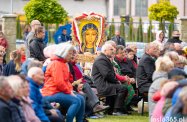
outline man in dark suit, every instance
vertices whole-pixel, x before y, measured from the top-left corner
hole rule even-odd
[[[9,105],[9,103],[7,102],[9,102],[12,97],[13,99],[13,91],[9,84],[8,83],[7,79],[5,77],[1,76],[0,77],[0,122],[11,122],[13,121],[11,115],[11,111]]]
[[[111,108],[111,113],[108,114],[112,114],[112,110],[113,111],[113,115],[122,115],[122,110],[124,103],[124,101],[127,95],[127,88],[124,88],[116,78],[115,72],[112,64],[110,59],[114,56],[115,51],[114,47],[110,44],[105,44],[102,46],[102,50],[101,53],[96,59],[93,65],[92,69],[92,73],[93,79],[99,95],[104,96],[106,96],[106,100],[108,104]]]
[[[139,92],[142,93],[148,92],[149,88],[153,81],[152,82],[152,77],[153,73],[155,70],[155,63],[156,59],[159,55],[160,51],[159,52],[159,47],[156,43],[152,42],[152,43],[147,44],[145,48],[145,53],[140,60],[139,63],[136,74],[138,84]]]
[[[172,33],[172,38],[168,39],[167,43],[168,42],[173,43],[179,43],[183,42],[179,39],[180,35],[180,34],[178,30],[174,30]]]
[[[122,46],[126,47],[125,40],[120,36],[120,32],[118,31],[116,31],[114,38],[113,36],[111,40],[113,40],[116,44],[117,45],[124,45]]]

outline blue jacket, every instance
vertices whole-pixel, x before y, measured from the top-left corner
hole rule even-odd
[[[33,100],[32,107],[34,110],[39,119],[43,122],[50,122],[44,111],[43,107],[42,98],[43,98],[40,92],[39,86],[40,88],[40,86],[35,83],[31,78],[27,77],[28,82],[29,80],[30,90],[30,98]]]
[[[27,76],[28,68],[29,63],[33,60],[35,59],[33,58],[29,58],[24,62],[23,63],[21,67],[21,72],[19,73]]]
[[[70,36],[62,34],[58,37],[58,44],[61,43],[66,42],[70,40],[72,40]]]

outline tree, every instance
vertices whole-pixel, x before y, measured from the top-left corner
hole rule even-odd
[[[125,18],[121,18],[120,33],[120,36],[124,38],[125,40]]]
[[[172,32],[174,29],[174,23],[172,21],[169,25],[169,29],[168,38],[171,38],[172,34]]]
[[[139,18],[139,24],[137,32],[137,42],[143,42],[143,31],[142,24],[142,20],[143,19]]]
[[[112,18],[112,22],[109,28],[109,39],[111,39],[114,35],[115,37],[115,31],[114,18]]]
[[[16,38],[18,39],[22,39],[22,29],[20,23],[20,16],[18,16],[16,20],[16,31],[17,29],[16,34]]]
[[[131,16],[129,24],[129,34],[128,41],[133,41],[134,37],[133,36],[133,18]]]
[[[151,20],[155,20],[160,22],[159,29],[164,30],[164,22],[167,21],[173,22],[175,18],[176,18],[179,13],[176,7],[170,4],[171,3],[167,0],[159,0],[159,2],[150,6],[148,10],[149,10],[150,14],[149,15],[149,19]]]
[[[154,37],[152,31],[152,26],[153,28],[152,23],[152,21],[150,19],[149,24],[147,35],[147,38],[148,36],[147,41],[148,43],[152,42]]]
[[[27,21],[31,22],[31,21],[36,19],[43,23],[62,23],[66,21],[67,21],[67,13],[64,9],[57,1],[58,0],[31,0],[25,5],[24,9],[27,19]]]

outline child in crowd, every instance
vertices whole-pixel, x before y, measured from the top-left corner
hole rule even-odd
[[[3,68],[3,74],[4,76],[15,75],[19,74],[21,70],[21,55],[20,51],[16,50],[15,50],[11,52],[10,55],[10,60],[8,64],[4,66],[6,67]]]
[[[21,61],[22,65],[23,63],[26,59],[25,51],[25,47],[23,46],[21,46],[19,50],[21,54]]]

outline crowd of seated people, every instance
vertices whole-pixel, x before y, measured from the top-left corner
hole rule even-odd
[[[0,47],[0,122],[7,122],[72,122],[75,120],[78,122],[87,122],[87,117],[93,117],[97,118],[102,117],[100,113],[117,116],[122,116],[130,114],[133,109],[132,107],[136,106],[144,93],[148,93],[149,117],[150,121],[153,122],[158,121],[156,120],[167,122],[167,118],[175,119],[178,121],[182,119],[186,119],[187,111],[186,87],[187,83],[186,77],[187,65],[186,53],[187,48],[183,48],[182,44],[169,42],[167,43],[157,41],[146,44],[145,53],[140,60],[136,57],[137,49],[135,44],[125,46],[121,45],[117,45],[114,41],[109,40],[103,44],[100,52],[97,52],[97,55],[93,62],[89,63],[89,68],[79,62],[78,61],[78,50],[69,42],[62,43],[45,47],[42,41],[45,35],[43,26],[38,26],[33,29],[34,36],[28,44],[30,54],[29,58],[25,59],[24,50],[23,48],[15,50],[10,53],[10,61],[6,64],[3,63],[3,59],[6,51]],[[100,101],[100,97],[105,98],[105,101]],[[158,39],[163,37],[158,35]]]

